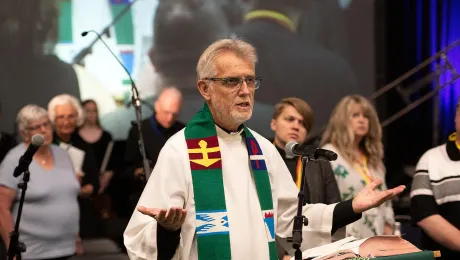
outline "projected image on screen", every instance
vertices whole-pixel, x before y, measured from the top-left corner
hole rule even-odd
[[[133,76],[144,103],[142,110],[144,118],[151,116],[154,97],[163,87],[173,86],[180,88],[184,95],[184,104],[180,118],[185,124],[201,107],[203,102],[196,89],[196,63],[201,53],[209,44],[218,39],[231,37],[244,39],[255,46],[259,57],[255,73],[264,79],[255,96],[256,102],[252,119],[248,122],[248,126],[268,137],[272,136],[269,125],[274,106],[282,97],[295,96],[305,99],[312,107],[315,115],[315,129],[326,123],[333,107],[342,96],[353,93],[368,94],[373,91],[373,1],[359,0],[204,0],[197,1],[179,0],[100,0],[41,0],[22,3],[20,7],[9,0],[9,5],[0,11],[1,43],[7,58],[0,61],[2,85],[0,99],[5,109],[14,112],[3,116],[1,129],[9,132],[13,130],[15,111],[29,102],[44,105],[54,96],[60,93],[68,93],[83,99],[94,98],[99,106],[102,124],[117,139],[125,139],[135,117],[134,108],[130,105],[131,89],[129,78],[100,40],[91,45],[97,35],[91,33],[82,38],[81,32],[91,30],[102,32],[121,13],[120,17],[107,31],[103,38]],[[14,22],[22,24],[20,31],[14,29]],[[92,46],[89,53],[86,48]],[[42,24],[39,29],[35,24]]]

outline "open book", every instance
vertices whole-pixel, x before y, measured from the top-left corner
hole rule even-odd
[[[365,239],[357,239],[354,237],[348,237],[330,244],[305,250],[302,255],[302,259],[326,260],[333,259],[335,260],[352,258],[354,256],[368,257],[371,258],[381,256],[388,256],[411,253],[422,251],[407,241],[398,236],[376,236]],[[296,260],[293,256],[290,260]]]

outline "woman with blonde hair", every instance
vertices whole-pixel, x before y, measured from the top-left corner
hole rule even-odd
[[[378,189],[387,189],[385,182],[385,168],[383,162],[383,156],[382,131],[377,114],[374,108],[366,98],[358,95],[345,96],[338,104],[333,111],[328,125],[322,139],[321,146],[325,149],[332,150],[338,154],[338,159],[331,162],[339,189],[343,200],[347,200],[352,198],[367,185],[377,179],[382,179],[382,184]],[[394,214],[391,203],[392,202],[388,201],[378,207],[364,212],[361,219],[347,226],[347,236],[353,236],[359,238],[364,238],[377,235],[392,234],[394,222]]]

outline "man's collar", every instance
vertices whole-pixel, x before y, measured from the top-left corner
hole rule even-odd
[[[221,125],[216,124],[216,126],[220,128],[222,130],[228,134],[241,133],[244,128],[244,126],[242,123],[239,127],[238,125],[237,131],[231,131],[220,126]]]

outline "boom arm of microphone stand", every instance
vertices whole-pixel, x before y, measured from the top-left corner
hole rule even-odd
[[[96,34],[101,35],[101,36],[106,35],[110,38],[110,28],[116,24],[131,8],[132,6],[137,0],[133,0],[127,5],[126,5],[124,9],[119,13],[117,15],[112,21],[112,22],[105,27],[101,32]],[[92,46],[99,40],[100,40],[100,37],[96,37],[87,47],[84,48],[76,54],[72,61],[72,64],[77,64],[82,65],[82,62],[85,57],[89,54],[90,54],[92,50]]]
[[[141,128],[142,113],[141,110],[141,102],[138,94],[138,90],[131,75],[127,69],[123,64],[117,57],[97,32],[93,30],[90,30],[81,34],[84,36],[89,32],[95,33],[97,36],[125,71],[130,79],[131,83],[132,91],[132,103],[135,108],[136,112],[136,116],[137,128],[138,126],[140,152],[143,159],[143,164],[144,172],[146,176],[146,181],[150,175],[150,167],[147,158],[146,159],[145,144]]]

